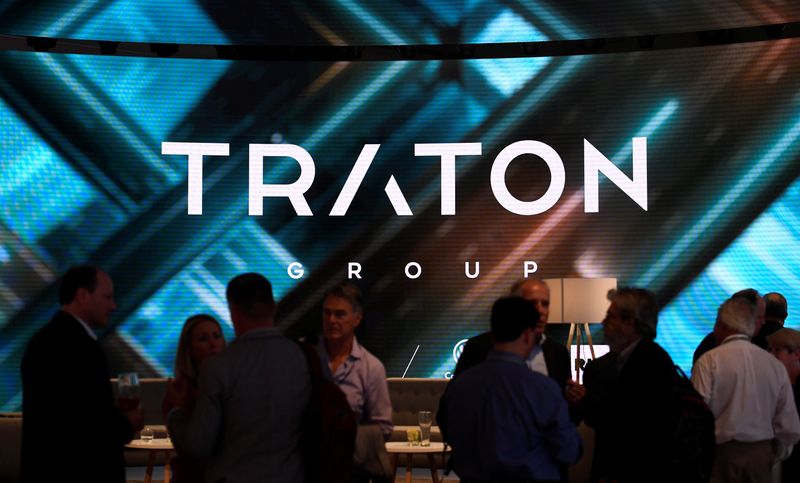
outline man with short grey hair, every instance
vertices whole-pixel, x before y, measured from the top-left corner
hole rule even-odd
[[[800,423],[787,373],[783,365],[768,353],[749,341],[756,329],[757,308],[740,296],[726,300],[719,308],[713,332],[717,347],[705,353],[695,364],[692,374],[692,383],[709,406],[715,417],[715,436],[717,445],[711,481],[771,481],[771,468],[776,461],[787,458],[800,437]]]
[[[658,307],[653,292],[640,288],[628,287],[610,291],[608,295],[610,305],[603,323],[603,330],[610,352],[588,364],[584,376],[586,395],[584,399],[584,418],[587,424],[595,429],[595,450],[592,468],[592,481],[649,482],[670,480],[670,466],[672,462],[672,427],[668,416],[675,377],[674,363],[665,350],[655,342],[658,319]]]
[[[760,295],[758,291],[753,288],[747,288],[734,293],[730,298],[740,298],[750,303],[756,312],[756,317],[755,326],[753,334],[759,334],[765,322],[765,298]],[[693,356],[693,365],[697,362],[701,356],[718,345],[715,338],[713,329],[700,343],[696,349]],[[750,341],[765,350],[767,349],[766,339],[761,339],[753,336]]]

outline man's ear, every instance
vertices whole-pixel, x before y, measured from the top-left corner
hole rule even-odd
[[[355,318],[355,321],[354,328],[359,326],[363,318],[363,312],[359,311],[354,314]]]
[[[78,302],[79,305],[84,305],[91,294],[87,288],[83,287],[79,287],[72,302]]]

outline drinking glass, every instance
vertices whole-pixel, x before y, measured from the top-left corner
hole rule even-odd
[[[134,372],[119,373],[117,385],[118,392],[117,396],[118,400],[118,404],[121,410],[126,412],[136,409],[140,403],[140,388],[138,374]]]
[[[418,414],[418,420],[420,429],[421,437],[421,446],[430,446],[430,436],[432,421],[432,415],[431,411],[420,411]]]
[[[151,442],[154,438],[154,431],[152,427],[150,426],[144,426],[140,433],[140,438],[143,442],[147,442],[147,443]]]
[[[420,442],[420,433],[419,429],[409,429],[406,430],[408,445],[411,446],[419,446]]]

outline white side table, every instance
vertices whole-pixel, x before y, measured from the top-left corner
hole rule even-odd
[[[170,458],[171,454],[174,449],[173,445],[170,439],[166,438],[160,438],[149,441],[144,441],[140,439],[133,440],[124,446],[127,448],[139,450],[145,450],[149,452],[148,457],[148,463],[145,476],[144,483],[151,483],[156,456],[159,451],[163,451],[165,464],[164,467],[164,483],[169,483],[170,479]]]
[[[427,456],[433,483],[439,483],[438,473],[435,462],[435,457],[438,453],[444,456],[445,453],[450,452],[450,447],[445,447],[444,443],[438,442],[431,442],[429,446],[419,446],[421,445],[412,446],[405,442],[386,442],[386,450],[391,456],[394,470],[392,475],[396,475],[398,459],[400,455],[406,455],[406,483],[411,483],[412,479],[412,457],[416,454],[423,454]]]

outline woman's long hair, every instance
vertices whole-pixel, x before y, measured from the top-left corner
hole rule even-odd
[[[197,314],[188,318],[185,322],[182,329],[177,350],[174,368],[174,376],[184,378],[193,385],[197,386],[197,379],[199,372],[198,362],[193,359],[191,352],[192,333],[195,327],[201,323],[206,322],[212,322],[216,324],[222,335],[222,328],[218,320],[212,316],[207,314]]]

